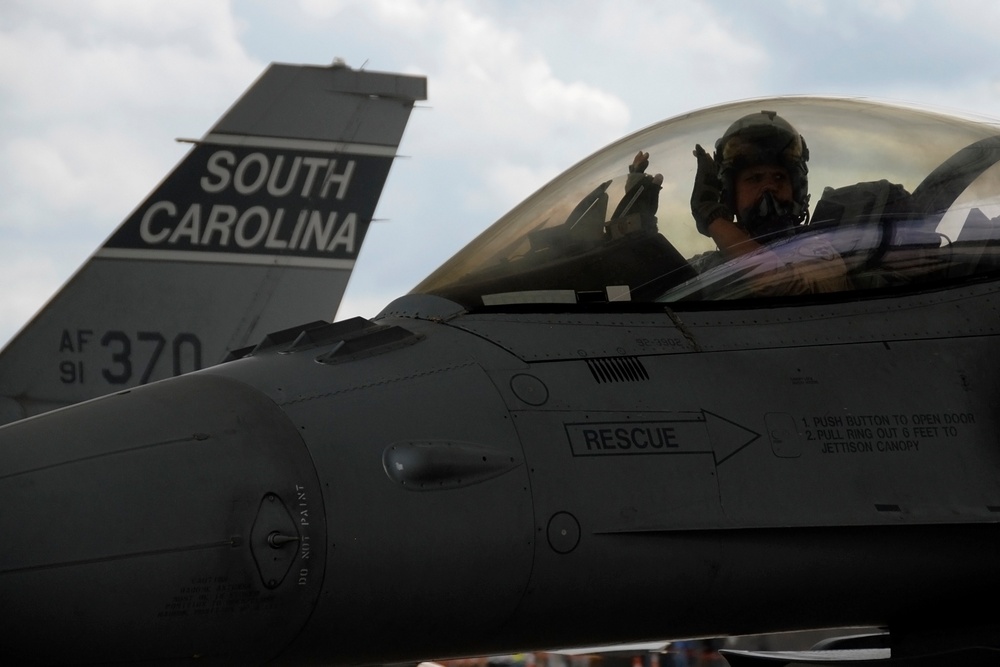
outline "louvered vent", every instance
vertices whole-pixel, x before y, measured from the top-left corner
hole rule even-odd
[[[596,381],[600,383],[617,382],[633,382],[649,380],[649,375],[638,357],[609,357],[608,358],[586,359],[587,363]]]

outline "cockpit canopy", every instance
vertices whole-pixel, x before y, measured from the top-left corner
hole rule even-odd
[[[1000,273],[1000,125],[866,100],[816,97],[780,97],[721,105],[667,120],[617,141],[568,169],[500,219],[419,284],[412,292],[444,296],[470,309],[523,304],[680,303],[771,297],[826,298],[934,288]],[[761,248],[736,258],[721,256],[712,240],[698,232],[689,206],[696,170],[695,145],[712,146],[735,119],[762,110],[773,110],[792,123],[809,144],[809,218],[789,233],[761,240]],[[639,151],[649,152],[648,174],[663,174],[662,188],[653,202],[654,218],[634,189],[626,194],[627,169]]]

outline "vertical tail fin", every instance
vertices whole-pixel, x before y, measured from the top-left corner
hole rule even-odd
[[[229,349],[246,346],[269,332],[303,322],[332,319],[345,290],[415,100],[426,100],[426,78],[355,70],[339,65],[326,67],[272,64],[170,173],[0,353],[0,423],[218,363]]]

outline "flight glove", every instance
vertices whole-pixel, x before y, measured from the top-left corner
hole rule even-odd
[[[718,176],[716,165],[711,155],[706,152],[701,145],[696,145],[693,153],[697,160],[697,171],[691,199],[691,209],[698,230],[701,234],[709,236],[708,227],[713,220],[720,218],[732,220],[734,216],[733,212],[720,200],[722,184]]]

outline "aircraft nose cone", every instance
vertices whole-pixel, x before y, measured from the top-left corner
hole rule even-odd
[[[321,577],[324,517],[315,470],[296,429],[272,402],[242,383],[209,375],[191,374],[0,427],[0,530],[0,613],[6,628],[0,635],[0,659],[36,664],[64,664],[222,656],[257,662],[273,656],[300,631],[317,597]],[[307,526],[296,519],[304,504],[311,515]],[[313,557],[303,564],[303,549],[311,550]]]

